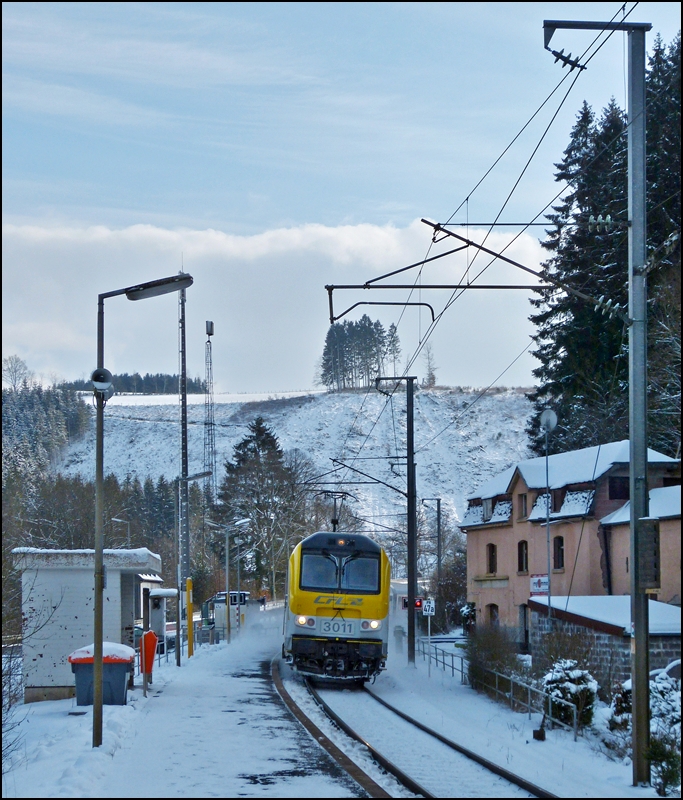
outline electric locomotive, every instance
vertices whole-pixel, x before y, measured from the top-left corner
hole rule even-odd
[[[390,563],[383,549],[368,537],[358,534],[317,532],[296,545],[289,559],[288,576],[288,594],[285,606],[283,658],[298,671],[308,675],[344,680],[364,681],[378,674],[386,665],[389,619]]]

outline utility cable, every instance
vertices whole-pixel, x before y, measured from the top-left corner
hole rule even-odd
[[[451,216],[449,222],[465,202],[469,202],[470,195],[474,192],[521,134],[568,77],[570,73],[567,73],[528,121],[496,160],[486,173]],[[498,220],[513,193],[517,187],[530,163],[548,132],[550,127],[556,118],[561,108],[576,82],[580,73],[579,72],[566,93],[547,127],[514,185],[497,216],[495,221]],[[405,377],[429,338],[431,334],[445,312],[452,304],[465,290],[461,290],[460,295],[455,290],[443,310],[429,326],[424,338],[420,342],[413,355],[407,364],[405,369],[401,377]],[[377,424],[387,405],[386,401],[378,416],[357,452],[355,458],[359,455],[366,443],[372,431]],[[586,61],[586,64],[595,57],[614,32],[610,31],[594,52],[590,56]],[[579,61],[585,55],[606,32],[601,30],[591,43],[581,55]],[[418,283],[424,266],[423,262],[408,297],[409,300]],[[547,206],[537,216],[544,211],[564,192],[566,187],[563,188]],[[508,245],[503,249],[507,249],[526,229],[527,225],[523,230],[518,233]],[[368,390],[356,417],[357,418],[364,405],[369,394]],[[623,19],[629,16],[638,4],[636,2],[629,12],[624,15]],[[405,305],[396,326],[396,331],[405,312]],[[482,273],[496,259],[494,259],[475,277],[479,277]],[[432,247],[435,242],[433,240],[427,251],[426,260]],[[467,268],[469,270],[472,264],[480,251],[478,251]],[[486,234],[486,239],[490,235],[493,225]],[[345,447],[350,431],[349,432],[342,446]],[[614,20],[620,11],[617,12],[610,21]],[[511,363],[501,375],[511,367]],[[531,342],[527,347],[524,352],[531,346]],[[390,393],[392,396],[397,387]],[[519,358],[524,353],[520,353]]]
[[[528,350],[532,345],[534,341],[530,341],[525,347],[508,365],[485,389],[480,392],[464,411],[415,451],[415,455],[425,449],[435,440],[439,437],[449,428],[456,423],[471,410],[475,403],[489,391],[497,382]]]
[[[517,140],[561,86],[572,72],[568,72],[564,76],[513,138],[493,163],[482,177],[470,191],[465,198],[451,215],[445,225],[449,224],[457,212],[468,202],[472,195],[479,187],[511,147]],[[578,59],[581,60],[602,35],[606,32],[601,30]],[[622,5],[610,20],[612,23],[624,7]],[[631,10],[623,17],[622,22],[626,19],[639,3],[637,1]]]

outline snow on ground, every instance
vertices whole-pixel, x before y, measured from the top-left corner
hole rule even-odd
[[[348,461],[360,451],[360,459],[352,462],[355,467],[405,491],[405,473],[399,465],[392,470],[389,460],[377,460],[378,456],[404,455],[406,446],[405,417],[405,394],[399,394],[391,401],[374,391],[362,392],[292,394],[287,397],[262,396],[249,402],[244,396],[217,396],[215,410],[217,465],[233,457],[233,447],[248,433],[247,426],[260,414],[274,430],[285,450],[298,448],[312,459],[320,474],[332,469],[331,457]],[[477,390],[443,389],[417,392],[415,398],[415,436],[418,494],[422,497],[443,497],[443,506],[463,518],[467,497],[486,479],[528,456],[528,439],[524,431],[531,407],[521,390],[505,390],[477,399]],[[145,477],[173,479],[179,474],[179,417],[177,399],[172,394],[159,397],[122,395],[110,399],[105,410],[104,470],[123,479],[128,474]],[[405,511],[405,499],[400,495],[380,486],[355,485],[348,488],[359,498],[353,510],[365,516]],[[69,446],[54,470],[90,478],[94,476],[94,421],[86,437]],[[204,396],[195,395],[203,401],[188,408],[189,473],[203,471]],[[354,472],[346,473],[347,480],[354,480]]]
[[[429,679],[427,664],[419,659],[414,667],[408,666],[406,655],[391,658],[391,667],[379,677],[372,688],[379,696],[448,738],[561,797],[580,798],[657,797],[655,790],[632,787],[632,769],[630,764],[614,762],[598,751],[590,736],[581,736],[574,743],[572,732],[557,728],[546,730],[546,742],[534,741],[532,731],[540,726],[541,716],[534,713],[530,721],[527,714],[517,713],[460,683],[459,675],[454,677],[433,665]],[[457,781],[454,781],[454,796],[457,796]]]
[[[362,796],[360,789],[319,749],[282,705],[269,682],[268,664],[280,650],[281,610],[259,615],[260,628],[229,644],[202,647],[179,671],[173,663],[155,670],[154,683],[146,700],[139,689],[130,694],[129,705],[104,707],[104,746],[91,748],[92,717],[90,707],[84,716],[69,716],[68,711],[79,710],[74,700],[37,703],[18,708],[25,718],[21,726],[23,741],[15,767],[3,777],[3,797],[337,797]],[[433,667],[430,679],[424,662],[408,667],[405,654],[395,654],[390,647],[389,668],[371,687],[383,698],[457,742],[562,797],[656,797],[654,790],[631,787],[631,766],[609,760],[586,737],[574,742],[571,733],[558,729],[548,731],[545,743],[532,740],[532,729],[539,726],[539,717],[516,713],[461,684],[459,679]],[[309,700],[305,711],[339,744],[345,741]],[[359,745],[343,747],[364,769],[369,763]],[[389,789],[391,781],[373,764],[367,769]],[[290,678],[286,684],[299,699],[303,694],[302,687]],[[453,796],[458,796],[458,775],[452,776]],[[409,796],[394,785],[393,796]],[[435,761],[432,769],[440,775],[440,764]]]
[[[128,706],[104,706],[103,746],[92,749],[92,707],[82,716],[69,716],[69,711],[86,710],[71,700],[37,703],[20,707],[22,742],[15,768],[3,776],[3,797],[342,797],[365,796],[361,789],[311,739],[278,698],[270,682],[269,661],[279,651],[282,609],[258,615],[260,628],[230,644],[202,647],[179,670],[173,662],[155,668],[154,681],[145,699],[140,688],[129,694]]]

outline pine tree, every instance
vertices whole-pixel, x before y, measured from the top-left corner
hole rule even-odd
[[[649,277],[649,419],[649,444],[675,456],[680,441],[680,34],[667,51],[658,36],[650,59],[647,80],[647,182]],[[544,439],[539,433],[538,418],[547,404],[556,410],[560,422],[550,441],[554,452],[558,452],[628,437],[628,329],[619,318],[610,319],[594,312],[590,305],[559,290],[537,290],[538,298],[531,301],[537,312],[530,317],[537,327],[534,353],[541,365],[533,372],[541,384],[530,396],[536,410],[528,428],[537,452],[543,451]],[[586,102],[580,111],[562,162],[556,165],[556,179],[567,183],[570,191],[547,218],[552,225],[543,246],[551,256],[541,269],[544,277],[559,280],[598,298],[602,296],[625,306],[628,298],[627,207],[627,141],[624,114],[612,100],[598,121]],[[609,214],[618,225],[612,232],[589,231],[588,217]]]
[[[557,165],[556,180],[569,183],[571,190],[548,218],[554,227],[543,247],[552,254],[541,270],[543,275],[575,287],[595,297],[606,296],[623,305],[626,301],[627,253],[623,237],[609,233],[589,231],[589,217],[610,214],[614,220],[622,218],[626,203],[624,118],[615,102],[611,101],[598,122],[586,102],[579,114],[562,162]],[[590,439],[609,422],[616,433],[624,422],[621,406],[621,384],[626,366],[622,358],[623,323],[618,318],[611,320],[595,313],[593,306],[574,296],[557,289],[538,290],[542,298],[531,303],[541,311],[530,318],[537,326],[535,355],[542,363],[534,372],[541,386],[530,396],[538,412],[549,403],[556,410],[560,423],[552,438],[554,450],[560,451],[596,443]],[[536,416],[530,431],[542,447]]]
[[[388,353],[395,359],[400,355],[400,344],[393,325],[394,337],[389,337],[380,321],[372,321],[368,315],[363,315],[357,322],[346,320],[342,323],[334,323],[328,330],[322,355],[319,379],[322,384],[333,390],[362,387],[371,385],[375,377],[384,371]]]
[[[393,322],[389,328],[387,334],[386,357],[391,363],[393,371],[391,375],[396,376],[402,352],[396,326]]]
[[[222,515],[227,522],[236,519],[250,519],[240,536],[246,549],[252,549],[252,557],[242,565],[242,574],[255,580],[259,586],[265,581],[273,584],[272,562],[276,547],[279,552],[281,539],[286,536],[286,521],[291,499],[291,476],[284,460],[284,453],[273,430],[266,424],[262,417],[258,417],[248,426],[249,434],[234,447],[233,460],[225,463],[226,475],[220,487],[218,495],[223,504]],[[275,593],[275,585],[270,585],[271,592]]]

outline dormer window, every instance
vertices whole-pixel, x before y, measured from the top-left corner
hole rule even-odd
[[[482,500],[483,512],[483,520],[486,521],[492,517],[493,513],[493,498],[487,498]]]

